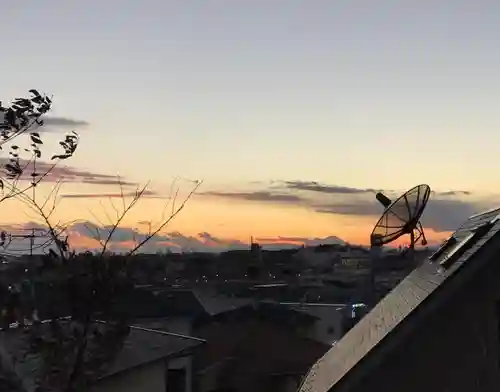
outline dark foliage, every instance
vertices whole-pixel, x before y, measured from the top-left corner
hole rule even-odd
[[[72,157],[78,146],[78,134],[74,131],[66,135],[59,143],[64,152],[52,155],[51,159],[55,163],[43,172],[37,172],[37,163],[42,157],[42,150],[43,142],[40,133],[34,131],[44,125],[42,116],[51,110],[52,100],[48,96],[40,94],[37,90],[32,89],[28,98],[17,98],[8,106],[3,106],[0,101],[0,150],[4,150],[6,146],[10,144],[8,162],[3,165],[3,178],[0,178],[0,188],[4,194],[0,201],[13,197],[21,196],[30,188],[36,187],[50,172],[60,160],[64,160]],[[29,134],[28,147],[20,147],[20,143],[13,143],[14,139],[18,140],[19,136]],[[29,183],[23,188],[18,188],[18,184],[21,179]],[[4,192],[5,187],[9,192]]]
[[[30,148],[21,149],[18,144],[10,146],[9,159],[4,168],[4,178],[0,180],[0,189],[8,189],[0,200],[15,197],[26,204],[42,218],[56,251],[52,249],[42,259],[34,274],[14,284],[0,282],[0,328],[2,328],[0,344],[0,390],[5,387],[12,391],[27,391],[22,384],[27,379],[33,380],[37,392],[61,391],[74,392],[83,390],[107,372],[115,357],[120,351],[129,332],[129,319],[126,309],[120,301],[130,297],[131,284],[129,258],[161,230],[183,209],[185,204],[201,184],[196,180],[194,188],[182,203],[176,206],[175,201],[178,191],[172,198],[172,213],[162,217],[155,231],[151,228],[146,236],[123,257],[113,257],[107,250],[108,245],[121,222],[146,191],[146,186],[136,192],[128,206],[123,195],[123,210],[120,214],[115,206],[116,222],[110,222],[110,228],[103,239],[100,232],[96,233],[102,249],[95,255],[88,253],[78,255],[72,252],[66,239],[60,239],[65,225],[54,225],[49,221],[56,204],[46,213],[47,198],[42,204],[37,201],[34,192],[37,184],[45,178],[59,161],[70,158],[75,153],[78,143],[78,135],[72,131],[59,143],[64,152],[51,156],[55,163],[43,173],[37,173],[37,160],[41,158],[43,141],[39,132],[33,132],[33,128],[43,126],[42,115],[50,111],[52,100],[34,90],[30,90],[31,98],[17,98],[10,107],[0,106],[0,110],[4,115],[0,123],[0,150],[4,144],[29,131]],[[0,246],[7,247],[6,232],[0,235]],[[29,185],[24,188],[18,186],[18,182],[29,180]],[[28,155],[24,160],[21,156],[21,150]],[[30,196],[27,189],[34,191]]]

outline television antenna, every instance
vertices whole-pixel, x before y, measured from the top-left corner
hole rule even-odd
[[[419,242],[424,246],[428,244],[420,220],[429,199],[431,192],[429,185],[425,184],[421,184],[412,188],[393,201],[380,192],[376,194],[376,198],[384,207],[384,212],[375,225],[370,237],[370,242],[372,251],[371,270],[370,277],[372,289],[372,295],[375,296],[375,264],[379,257],[382,246],[388,244],[405,235],[410,235],[410,246],[404,251],[403,256],[408,251],[413,252],[416,244]]]

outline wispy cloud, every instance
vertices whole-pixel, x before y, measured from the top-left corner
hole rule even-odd
[[[425,227],[430,228],[438,232],[454,230],[469,217],[474,214],[491,207],[490,205],[459,200],[440,198],[435,197],[430,199],[422,218],[422,223]],[[321,213],[356,216],[370,216],[377,217],[381,215],[383,211],[383,207],[378,202],[371,200],[357,200],[328,204],[316,207],[315,211]]]
[[[271,202],[288,203],[300,203],[303,199],[299,196],[291,194],[275,193],[267,191],[245,192],[221,192],[213,191],[211,192],[206,192],[198,193],[198,195],[232,199],[235,199],[251,201]]]
[[[75,183],[80,183],[96,185],[112,185],[133,186],[137,186],[137,183],[121,179],[116,176],[88,171],[79,169],[69,166],[55,165],[52,163],[44,161],[37,161],[36,164],[22,159],[20,162],[21,167],[25,167],[25,170],[21,180],[32,181],[31,172],[43,173],[42,174],[50,170],[49,174],[44,178],[43,182],[57,182],[61,181]],[[9,159],[5,157],[0,157],[0,166],[3,168],[5,164],[9,163]]]
[[[44,116],[43,119],[44,124],[48,126],[52,126],[69,127],[71,128],[76,127],[82,127],[90,125],[87,121],[74,119],[72,118],[64,117]]]
[[[459,190],[454,190],[456,191],[451,191],[439,192],[431,191],[432,194],[435,195],[447,197],[450,196],[471,196],[473,192],[469,191]]]
[[[63,198],[86,198],[84,199],[91,198],[120,198],[124,197],[127,198],[134,197],[138,194],[135,192],[124,192],[122,193],[82,193],[64,194],[60,196]],[[142,192],[141,197],[146,198],[163,198],[162,196],[153,191],[147,190]]]
[[[275,181],[273,188],[281,188],[318,193],[337,195],[356,195],[373,194],[380,192],[397,195],[402,191],[376,189],[370,188],[361,188],[324,184],[314,181],[304,181],[296,180],[294,181]],[[446,197],[451,196],[468,196],[472,195],[472,192],[464,190],[450,190],[448,191],[432,191],[433,195]]]
[[[44,126],[39,126],[34,124],[30,130],[35,131],[41,133],[48,133],[80,129],[84,128],[90,125],[90,123],[84,120],[75,119],[67,117],[51,116],[43,116],[42,118]]]
[[[305,191],[322,193],[333,194],[343,194],[347,195],[352,194],[356,194],[375,193],[379,191],[370,188],[366,189],[362,189],[342,186],[322,184],[314,181],[284,181],[283,184],[286,188],[296,190],[301,190]]]
[[[313,181],[296,181],[274,181],[266,186],[268,188],[250,192],[239,192],[217,191],[207,192],[203,195],[215,197],[228,198],[267,203],[294,205],[312,210],[322,214],[330,214],[354,216],[371,216],[375,219],[384,211],[375,198],[375,193],[380,191],[387,194],[393,199],[400,195],[404,191],[386,190],[378,190],[371,188],[357,188],[338,185],[324,184]],[[447,191],[433,191],[430,200],[423,217],[422,222],[426,227],[438,231],[451,231],[471,215],[493,206],[491,201],[478,201],[472,198],[472,192],[465,190],[449,190]]]

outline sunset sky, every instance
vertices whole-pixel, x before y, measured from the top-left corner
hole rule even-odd
[[[491,1],[427,0],[408,2],[390,0],[230,0],[180,1],[158,0],[129,1],[5,0],[0,15],[0,30],[2,34],[1,99],[4,103],[34,88],[54,95],[54,107],[46,122],[47,156],[61,135],[74,128],[82,137],[78,152],[58,174],[74,178],[61,189],[57,219],[107,224],[107,213],[114,210],[107,195],[119,193],[116,174],[129,184],[127,191],[150,180],[154,197],[144,198],[122,225],[139,233],[145,231],[144,221],[160,219],[174,177],[184,196],[198,179],[204,181],[198,193],[157,241],[158,246],[175,238],[167,233],[224,248],[228,244],[247,243],[250,236],[268,242],[307,242],[334,236],[350,242],[368,244],[370,232],[383,208],[374,201],[374,190],[386,190],[393,196],[419,183],[428,183],[435,191],[423,220],[430,240],[439,240],[470,215],[495,205],[500,190],[498,145],[500,141],[498,105],[500,101],[500,3]],[[4,225],[27,224],[37,220],[11,200],[0,207]],[[74,240],[83,246],[91,240],[79,231]],[[54,184],[47,182],[40,190],[41,195]]]

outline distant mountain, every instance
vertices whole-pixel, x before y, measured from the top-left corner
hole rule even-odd
[[[338,237],[334,236],[330,236],[323,238],[317,238],[307,239],[305,238],[298,240],[298,238],[296,243],[292,243],[284,241],[280,242],[278,238],[276,242],[268,243],[262,243],[261,245],[263,249],[268,250],[291,249],[299,247],[303,244],[307,247],[312,247],[320,245],[347,245],[348,243]]]

